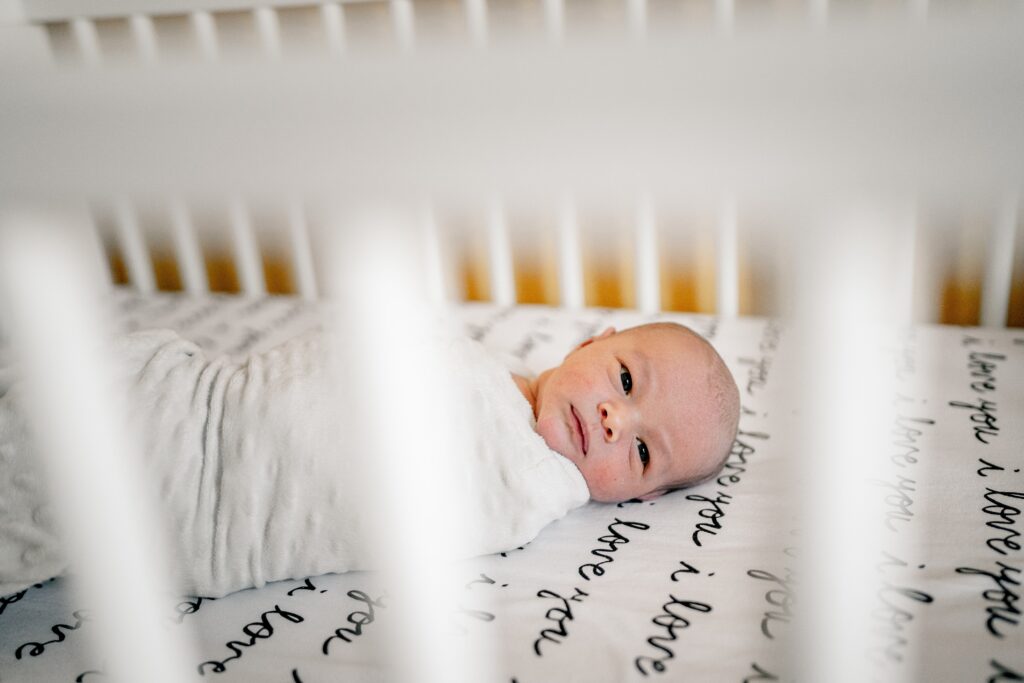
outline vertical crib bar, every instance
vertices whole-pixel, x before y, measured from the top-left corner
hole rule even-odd
[[[899,261],[905,265],[899,278],[899,286],[894,294],[895,313],[896,323],[900,325],[912,325],[915,321],[915,310],[917,297],[916,290],[917,271],[919,267],[917,246],[919,231],[919,217],[916,202],[906,206],[903,212],[897,229],[899,233],[897,248],[902,257]]]
[[[296,198],[289,202],[288,211],[288,222],[291,240],[293,260],[299,292],[304,299],[311,300],[316,299],[318,295],[307,221],[302,202]]]
[[[582,256],[580,251],[579,230],[574,202],[569,198],[562,202],[559,212],[558,232],[559,242],[558,265],[560,295],[562,306],[569,308],[582,308],[585,302],[583,277]]]
[[[137,218],[134,208],[127,199],[117,200],[115,207],[115,217],[118,229],[119,241],[126,263],[131,283],[141,293],[150,293],[156,290],[153,268]]]
[[[202,58],[206,61],[212,62],[217,60],[219,55],[219,49],[216,25],[213,15],[207,11],[195,11],[190,16]]]
[[[829,0],[808,0],[808,7],[809,17],[812,23],[817,26],[824,26],[828,23],[829,5]]]
[[[908,0],[909,10],[913,18],[918,21],[926,21],[929,10],[929,0]]]
[[[13,50],[13,44],[17,43],[17,54],[22,58],[29,58],[38,59],[40,63],[51,62],[56,56],[53,43],[47,37],[47,28],[41,24],[31,25],[27,19],[23,2],[0,2],[0,30],[4,30],[5,36],[5,47]],[[11,34],[6,29],[12,26],[18,26],[17,34]]]
[[[110,383],[116,375],[107,355],[112,345],[104,336],[104,310],[83,254],[75,252],[74,235],[57,233],[47,219],[36,216],[9,218],[0,230],[0,295],[5,295],[13,345],[27,370],[25,405],[27,418],[45,429],[35,429],[48,480],[52,508],[62,528],[68,558],[74,568],[70,583],[90,616],[88,631],[99,647],[104,679],[125,682],[139,680],[167,683],[187,680],[182,662],[193,661],[180,630],[164,628],[163,618],[171,604],[162,604],[162,597],[171,594],[152,497],[140,472],[133,440],[127,434],[126,403]]]
[[[426,283],[429,294],[430,302],[435,305],[440,305],[448,299],[445,260],[443,254],[443,243],[435,212],[432,206],[428,205],[423,208],[420,223],[422,232],[425,255]]]
[[[499,200],[494,200],[491,205],[488,214],[487,227],[490,267],[490,278],[491,298],[493,302],[503,306],[513,305],[516,301],[513,263],[510,239],[504,208]]]
[[[928,216],[920,202],[915,202],[913,209],[913,248],[912,261],[913,265],[912,314],[912,324],[935,324],[939,323],[942,300],[939,294],[941,289],[938,260],[935,251],[935,243],[943,244],[937,229],[928,223]]]
[[[236,198],[230,202],[229,210],[236,264],[240,275],[242,290],[245,295],[252,297],[266,296],[266,287],[261,258],[252,225],[251,215],[245,203],[240,199]]]
[[[149,65],[158,61],[158,46],[154,22],[150,16],[142,14],[135,14],[130,17],[130,27],[137,49],[142,60]]]
[[[736,317],[739,313],[738,268],[737,223],[737,210],[735,198],[730,198],[725,201],[720,209],[716,239],[716,314],[723,317]]]
[[[97,66],[101,60],[101,55],[97,30],[94,22],[87,18],[79,17],[71,20],[71,28],[84,63],[88,66]]]
[[[178,266],[184,288],[189,294],[196,295],[208,293],[208,282],[205,273],[203,256],[198,243],[189,210],[183,202],[176,201],[171,204],[171,213],[175,247],[178,259]]]
[[[91,266],[91,277],[100,289],[107,290],[113,285],[113,276],[110,264],[99,229],[88,207],[84,206],[68,217],[68,223],[74,223],[82,232],[84,236],[84,241],[83,245],[89,257],[88,261]]]
[[[434,315],[424,292],[422,248],[409,217],[383,212],[354,217],[351,230],[336,233],[340,242],[333,251],[332,273],[338,314],[337,325],[348,334],[337,336],[341,387],[360,387],[349,395],[339,397],[347,417],[358,417],[360,432],[373,442],[380,457],[363,459],[373,491],[366,503],[373,510],[374,530],[391,596],[402,607],[384,627],[392,630],[387,641],[402,643],[386,659],[393,669],[385,679],[431,683],[466,683],[494,678],[482,669],[490,661],[447,628],[438,628],[437,617],[458,604],[459,586],[450,564],[466,529],[471,529],[475,519],[466,513],[456,482],[465,482],[455,454],[473,443],[471,435],[476,426],[462,417],[459,373],[451,367],[454,360],[444,349],[448,346],[447,334],[439,338]],[[402,414],[401,429],[395,429],[395,415]]]
[[[258,7],[253,10],[254,16],[257,25],[263,52],[271,59],[276,60],[281,58],[282,49],[278,11],[271,7]]]
[[[473,46],[481,47],[487,44],[488,37],[487,0],[464,0],[463,3],[467,21],[467,26]]]
[[[1004,200],[991,227],[982,295],[981,325],[988,327],[1005,327],[1008,313],[1012,274],[1015,236],[1018,219],[1018,198],[1013,196]]]
[[[637,306],[640,311],[646,314],[653,314],[661,311],[660,273],[657,240],[657,229],[652,200],[648,197],[642,197],[639,202],[636,216],[635,269]]]
[[[414,47],[415,40],[414,9],[411,0],[390,0],[391,17],[399,47],[403,52],[410,52]]]
[[[546,32],[548,38],[551,42],[556,44],[562,42],[564,35],[564,0],[544,0],[544,12]]]
[[[891,636],[880,629],[877,615],[890,607],[883,585],[899,576],[884,569],[887,559],[908,557],[905,545],[913,532],[892,535],[882,532],[886,512],[878,486],[892,477],[890,457],[895,388],[889,351],[893,343],[882,324],[894,284],[902,276],[878,268],[892,256],[890,235],[882,215],[857,208],[838,207],[801,232],[796,269],[798,278],[791,294],[796,310],[792,339],[799,359],[800,413],[804,428],[799,444],[799,467],[814,487],[792,487],[801,497],[800,547],[814,549],[800,556],[801,588],[798,669],[792,679],[853,683],[869,680],[906,680],[866,653],[880,650]],[[909,641],[916,624],[904,623],[899,634]]]
[[[637,40],[642,39],[646,36],[647,28],[647,0],[627,0],[627,10],[630,35]]]
[[[728,32],[732,30],[735,22],[735,11],[734,0],[715,0],[714,10],[716,23],[719,29],[723,31]]]
[[[321,7],[321,19],[324,27],[329,53],[336,58],[341,57],[345,51],[345,35],[344,14],[342,6],[339,2],[325,2]]]

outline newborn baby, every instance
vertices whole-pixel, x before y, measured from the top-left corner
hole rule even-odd
[[[164,515],[182,592],[215,597],[272,581],[373,567],[373,541],[366,506],[367,485],[359,463],[372,451],[361,448],[358,425],[341,425],[324,334],[309,334],[240,362],[223,357],[207,358],[199,347],[169,330],[135,333],[119,340],[114,351],[131,391],[131,420],[142,431],[142,458]],[[654,324],[617,333],[611,329],[578,345],[561,364],[532,379],[514,376],[479,345],[457,334],[438,347],[450,356],[451,384],[464,394],[472,446],[457,454],[459,482],[452,482],[478,526],[458,543],[465,556],[508,550],[532,540],[543,527],[590,499],[610,502],[649,497],[711,477],[721,466],[736,431],[739,393],[720,358],[706,341],[680,325]],[[47,490],[30,443],[18,385],[0,399],[0,596],[66,571],[59,534],[46,508]],[[400,514],[430,514],[421,510],[401,510]]]
[[[558,367],[547,370],[532,380],[514,375],[516,383],[533,408],[537,430],[549,447],[572,461],[582,473],[593,501],[618,502],[635,498],[649,500],[676,488],[697,484],[714,476],[722,468],[737,432],[740,397],[735,382],[720,356],[706,340],[682,325],[671,323],[654,323],[618,332],[613,327],[581,343]]]

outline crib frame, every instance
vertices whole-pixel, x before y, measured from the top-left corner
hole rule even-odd
[[[291,63],[281,37],[280,11],[307,3],[278,0],[256,6],[235,0],[193,0],[189,4],[93,2],[87,11],[70,2],[23,1],[7,11],[18,34],[44,44],[42,24],[68,28],[84,70],[55,72],[34,67],[26,77],[4,74],[31,112],[84,97],[85,113],[62,111],[61,121],[72,130],[86,130],[112,108],[102,95],[123,92],[149,78],[172,92],[139,91],[121,103],[131,118],[173,102],[206,143],[182,155],[158,140],[141,141],[136,149],[112,151],[113,163],[90,177],[62,170],[100,150],[86,138],[65,147],[44,145],[27,167],[0,166],[5,203],[72,205],[57,222],[85,226],[90,246],[69,259],[91,260],[95,281],[110,286],[110,244],[121,255],[130,285],[143,293],[155,292],[158,280],[148,246],[154,234],[139,212],[156,205],[163,214],[184,292],[198,297],[211,291],[201,241],[214,231],[197,223],[194,209],[212,196],[228,218],[219,234],[229,245],[242,296],[264,297],[268,290],[253,197],[273,188],[278,211],[286,217],[275,229],[288,245],[296,293],[310,300],[341,289],[317,262],[316,243],[323,232],[374,228],[376,221],[335,212],[365,191],[373,203],[402,205],[406,230],[425,244],[427,275],[422,285],[434,301],[461,300],[443,208],[470,205],[482,216],[489,296],[498,305],[517,304],[515,236],[508,206],[527,201],[550,212],[560,307],[579,308],[587,305],[581,208],[601,204],[601,195],[617,187],[632,215],[630,232],[636,309],[651,315],[664,309],[659,245],[673,230],[659,221],[680,184],[714,207],[715,314],[726,318],[740,315],[741,241],[747,206],[760,206],[779,188],[790,188],[783,200],[859,177],[869,167],[856,142],[837,145],[837,180],[813,184],[830,153],[816,148],[813,134],[782,136],[779,144],[797,141],[794,166],[761,188],[768,166],[758,161],[759,150],[731,150],[716,169],[733,169],[710,181],[699,179],[699,164],[715,162],[705,149],[688,162],[658,164],[654,141],[666,131],[602,141],[602,152],[654,170],[637,183],[627,170],[588,175],[589,160],[570,159],[545,170],[541,153],[488,174],[485,182],[472,182],[483,166],[471,151],[452,154],[452,174],[414,186],[410,178],[446,158],[437,144],[405,138],[411,171],[393,169],[385,182],[360,184],[361,171],[316,156],[327,137],[323,119],[315,122],[316,135],[288,137],[295,119],[257,110],[261,133],[227,131],[232,144],[248,140],[255,148],[282,137],[294,141],[303,161],[321,159],[287,178],[287,172],[250,173],[247,159],[229,159],[212,152],[234,96],[268,106],[262,70],[273,65],[270,86],[283,88],[291,78],[318,78],[338,67]],[[464,41],[485,67],[453,77],[444,84],[464,92],[486,67],[499,70],[503,84],[527,100],[568,73],[592,78],[583,61],[622,58],[639,74],[666,55],[676,58],[725,54],[740,86],[757,85],[761,57],[749,51],[763,40],[795,71],[783,85],[814,75],[814,68],[801,68],[792,56],[828,34],[840,45],[823,52],[843,65],[844,48],[863,58],[868,50],[854,47],[863,36],[877,36],[878,60],[856,65],[826,95],[826,116],[837,116],[845,87],[860,95],[870,90],[856,84],[902,53],[898,45],[930,31],[944,38],[962,38],[979,53],[972,56],[957,50],[952,39],[920,50],[909,69],[881,82],[890,97],[938,61],[951,59],[950,87],[925,91],[953,111],[975,145],[987,152],[985,168],[930,169],[932,162],[892,153],[880,127],[869,129],[870,151],[895,165],[880,185],[905,175],[916,180],[901,187],[905,211],[892,221],[902,262],[915,265],[888,303],[899,322],[935,322],[934,282],[914,283],[913,270],[928,270],[916,245],[930,239],[916,209],[943,193],[995,207],[987,230],[981,324],[1004,327],[1009,305],[1024,172],[1024,133],[1014,116],[1024,115],[1024,59],[1009,36],[1024,23],[1020,12],[994,13],[956,29],[934,14],[926,0],[911,0],[896,12],[906,23],[893,33],[891,20],[848,23],[823,0],[808,3],[803,27],[780,38],[769,28],[746,29],[736,20],[741,9],[730,0],[711,2],[711,33],[684,47],[665,47],[651,32],[649,2],[624,2],[625,35],[649,49],[622,55],[619,38],[571,41],[564,1],[543,2],[543,27],[531,73],[535,83],[509,78],[509,53],[492,46],[489,2],[468,0],[460,5],[466,26]],[[417,56],[427,67],[386,55],[378,61],[350,57],[345,18],[350,3],[315,3],[329,55],[357,73],[344,81],[347,96],[374,93],[365,70],[382,67],[389,86],[413,88],[425,72],[454,68],[450,57],[419,48],[418,15],[412,0],[386,2],[397,53]],[[224,67],[205,77],[202,70],[165,63],[154,24],[161,16],[186,12],[200,61]],[[217,16],[228,11],[251,12],[260,47],[255,63],[226,65]],[[116,73],[103,54],[97,21],[112,18],[127,20],[138,60],[153,70]],[[526,148],[543,149],[543,141],[565,142],[558,151],[582,149],[565,124],[551,132],[487,108],[489,133],[508,128]],[[720,143],[738,131],[766,132],[755,120],[777,103],[768,95],[752,113],[726,125],[689,118],[691,144],[701,130]],[[568,121],[580,120],[603,89],[607,102],[632,92],[628,87],[594,77],[579,100],[553,108]],[[1008,93],[957,110],[957,104],[979,74],[991,69],[1010,85]],[[25,117],[0,117],[0,140],[44,141],[44,128]],[[815,235],[848,224],[850,197],[840,195],[827,210],[813,214]],[[292,108],[324,111],[346,99],[338,93],[304,93],[295,87]],[[646,123],[640,107],[618,110],[612,130],[622,134]],[[906,95],[882,110],[912,119],[922,113]],[[440,108],[427,132],[454,136],[459,126],[442,123],[454,108]],[[130,169],[130,159],[165,157],[172,169]],[[222,113],[191,117],[183,103],[198,99]],[[936,158],[948,164],[963,149],[952,142],[937,147]],[[824,643],[839,661],[850,661],[852,648],[838,641]],[[485,150],[511,160],[521,143],[504,142]],[[358,115],[397,115],[400,103],[391,100],[383,109],[356,109]],[[358,132],[327,143],[334,152],[358,145]],[[728,92],[709,85],[697,93],[728,103]],[[940,140],[941,126],[922,122],[927,144]],[[652,110],[672,106],[672,97],[658,99],[648,87]],[[180,129],[165,119],[153,127],[173,138]],[[820,238],[823,259],[846,262]],[[351,188],[340,200],[328,196],[331,183]],[[90,203],[113,216],[110,223],[99,224]],[[216,88],[238,75],[243,83],[222,94]],[[203,171],[190,178],[186,161],[203,161]],[[781,42],[797,35],[797,51],[786,53]],[[203,186],[215,177],[231,179],[204,193]],[[911,151],[921,151],[921,141],[900,141]],[[527,168],[537,168],[536,178],[520,179]],[[467,97],[458,102],[479,105],[482,98]],[[850,317],[838,316],[837,326],[850,325]],[[45,267],[46,248],[34,254]],[[565,177],[582,179],[568,188]],[[76,300],[72,286],[65,303]]]
[[[81,65],[97,67],[104,63],[97,20],[123,18],[129,22],[135,55],[105,58],[113,64],[127,60],[155,64],[160,56],[153,22],[171,14],[187,13],[196,51],[203,61],[220,61],[217,13],[249,11],[259,39],[259,49],[250,58],[279,61],[285,54],[281,40],[279,12],[301,6],[316,10],[331,56],[343,59],[346,3],[326,2],[313,5],[290,0],[251,7],[236,0],[213,0],[186,5],[155,2],[126,6],[122,2],[90,3],[89,8],[71,7],[74,3],[48,2],[11,3],[7,14],[20,19],[18,29],[35,34],[35,42],[44,42],[43,33],[64,25],[69,30]],[[985,202],[992,205],[981,298],[981,324],[988,326],[1004,326],[1012,288],[1014,251],[1019,213],[1013,164],[992,174],[1000,182],[1002,196]],[[715,312],[736,316],[740,308],[737,188],[726,186],[719,194],[715,233]],[[662,307],[657,239],[657,207],[649,190],[634,195],[635,304],[641,311],[656,311]],[[583,271],[574,198],[566,194],[557,204],[559,303],[576,308],[584,303]],[[500,196],[484,200],[488,240],[488,282],[493,300],[514,303],[515,268]],[[226,200],[241,292],[258,296],[266,291],[249,209],[239,196]],[[173,225],[175,248],[183,288],[193,294],[209,290],[203,274],[202,257],[187,203],[172,197],[166,201]],[[133,284],[144,292],[156,287],[151,267],[147,267],[137,213],[126,198],[103,198],[114,206],[118,246]],[[300,198],[287,199],[287,223],[297,292],[307,297],[316,296],[316,280],[308,250],[308,221]],[[386,3],[396,44],[402,52],[413,49],[417,25],[414,5],[408,0]],[[467,2],[460,5],[468,39],[479,48],[487,46],[487,2]],[[564,34],[566,10],[562,1],[550,0],[543,5],[544,32],[550,42]],[[922,283],[912,319],[919,322],[937,322],[937,307],[923,300],[937,298],[938,281]],[[642,37],[649,10],[648,3],[633,1],[622,8],[633,36]],[[877,26],[900,22],[899,11],[907,11],[911,25],[924,25],[929,4],[912,1]],[[719,31],[732,31],[738,10],[730,1],[712,3]],[[829,4],[816,1],[805,8],[814,22],[826,22]],[[988,26],[966,33],[966,39],[982,41]],[[920,215],[909,219],[913,229],[921,230]],[[435,214],[423,218],[424,223],[438,220]],[[458,297],[449,283],[448,295]],[[871,26],[862,35],[871,36]]]

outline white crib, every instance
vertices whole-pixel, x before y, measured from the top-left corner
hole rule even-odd
[[[1022,680],[1018,528],[1024,343],[1005,323],[1019,320],[1022,253],[1018,199],[1024,179],[1024,13],[1014,4],[779,2],[768,8],[733,1],[515,2],[308,2],[72,3],[23,0],[0,8],[7,43],[0,114],[0,192],[8,233],[44,222],[76,226],[94,282],[129,284],[112,293],[125,326],[185,326],[220,351],[242,353],[321,323],[323,296],[416,314],[411,302],[454,302],[475,335],[540,367],[596,326],[675,316],[713,338],[740,382],[745,411],[729,475],[741,480],[759,452],[766,457],[744,494],[765,508],[784,498],[803,504],[810,558],[790,558],[789,527],[765,542],[757,508],[741,508],[725,484],[676,495],[656,509],[588,507],[517,555],[486,559],[476,584],[497,590],[501,571],[530,589],[491,611],[458,602],[460,613],[503,623],[502,639],[533,646],[517,650],[423,635],[441,628],[409,607],[409,659],[392,671],[368,666],[382,642],[338,653],[385,611],[359,576],[324,577],[207,606],[197,643],[169,641],[148,620],[151,566],[127,564],[124,591],[105,589],[100,573],[115,549],[82,572],[98,604],[116,604],[119,618],[106,621],[107,665],[78,651],[53,665],[0,658],[13,677],[101,675],[90,666],[145,679],[215,673],[248,677],[350,676],[357,680],[489,678],[614,680],[691,674],[700,680],[782,680],[794,670],[809,680]],[[255,654],[258,637],[224,650],[243,625],[271,637],[283,610],[326,628],[331,617],[302,602],[325,588],[349,597],[342,641],[323,641],[323,661],[295,635],[277,652]],[[994,448],[969,430],[960,400],[978,369],[972,349],[994,354],[1000,432]],[[982,273],[979,329],[939,328],[953,264]],[[353,243],[394,250],[381,269],[404,281],[403,295],[345,277],[355,262],[335,244],[338,234]],[[88,318],[22,315],[25,339],[90,337]],[[63,636],[83,624],[57,609],[40,610],[27,633],[0,620],[1,643],[41,645],[48,619],[64,619]],[[907,460],[920,451],[944,463],[931,472],[879,471],[858,455],[884,451]],[[602,578],[608,557],[657,585],[640,611],[626,610],[630,575]],[[59,257],[37,253],[27,235],[7,243],[33,261],[19,276],[43,286]],[[896,551],[866,529],[869,509],[896,525],[923,518]],[[795,576],[803,571],[808,631],[779,634],[790,620]],[[915,327],[881,357],[867,319]],[[707,612],[731,614],[757,632],[725,643],[732,627],[698,629]],[[148,529],[84,514],[82,533],[102,537],[105,522],[143,539]],[[463,669],[423,651],[492,653]],[[891,497],[871,497],[847,482],[870,478],[892,486]],[[445,579],[410,575],[405,597],[431,592]],[[613,648],[606,620],[619,618],[630,646]],[[710,578],[703,559],[731,577],[706,590],[691,582]],[[39,304],[7,279],[15,311]],[[93,452],[107,446],[82,423],[77,433]],[[883,389],[896,397],[891,413],[873,409]],[[1000,489],[979,487],[983,457]],[[717,536],[729,510],[746,526]],[[89,480],[113,493],[123,486],[97,472]],[[923,491],[951,492],[948,509]],[[247,659],[227,668],[223,656],[241,650]],[[791,408],[804,416],[798,427],[779,414]],[[135,654],[110,644],[133,635]],[[68,359],[81,358],[70,343],[54,347]],[[365,306],[361,323],[384,335]],[[668,529],[656,539],[636,538],[651,527]],[[180,603],[181,623],[201,603]],[[793,472],[787,450],[807,456]],[[645,555],[625,560],[630,541]],[[74,398],[52,385],[54,402]],[[425,275],[410,278],[420,256]],[[878,371],[892,362],[896,379]]]

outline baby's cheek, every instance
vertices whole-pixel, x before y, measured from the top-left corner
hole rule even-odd
[[[537,422],[535,430],[543,439],[549,448],[572,460],[574,455],[573,451],[566,442],[565,433],[565,429],[557,418],[546,418],[542,416]]]
[[[549,388],[554,390],[561,396],[571,401],[577,402],[594,390],[595,382],[594,373],[586,368],[568,368],[563,366],[562,370]]]
[[[600,463],[587,463],[592,466],[586,468],[583,473],[592,497],[596,500],[611,502],[618,502],[629,497],[626,487],[626,483],[620,471],[613,464],[606,462]]]

